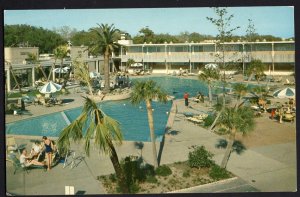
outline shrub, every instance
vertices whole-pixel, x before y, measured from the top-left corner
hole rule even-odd
[[[186,177],[184,178],[190,177],[190,169],[189,171],[188,169],[184,171],[182,175],[184,177]]]
[[[221,128],[219,128],[217,133],[220,134],[227,134],[228,133],[228,129],[227,129],[223,127]]]
[[[109,176],[109,180],[113,182],[116,182],[117,181],[116,174],[110,174]]]
[[[162,165],[160,166],[155,170],[155,174],[161,176],[168,176],[172,174],[172,170],[166,165]]]
[[[215,180],[218,180],[228,178],[230,177],[229,173],[225,170],[227,169],[222,168],[217,165],[214,165],[211,169],[209,173],[209,176]]]
[[[188,163],[190,167],[194,167],[198,168],[205,167],[211,167],[214,163],[214,161],[212,159],[213,154],[206,150],[204,146],[196,146],[192,148],[195,149],[191,152],[189,152],[188,159]]]
[[[215,119],[215,116],[210,114],[210,115],[207,116],[204,120],[204,126],[206,127],[211,126]]]
[[[149,164],[144,164],[146,165],[142,167],[143,174],[146,176],[154,176],[155,175],[154,166]]]
[[[156,183],[159,181],[154,177],[156,176],[147,176],[146,178],[146,182],[151,183]]]

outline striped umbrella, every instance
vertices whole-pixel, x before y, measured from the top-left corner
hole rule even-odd
[[[273,93],[273,96],[279,98],[294,98],[295,96],[295,89],[293,88],[288,87],[288,88],[281,89],[277,90]]]
[[[217,64],[209,63],[210,64],[206,64],[205,67],[207,69],[217,69],[218,67],[218,65]]]
[[[47,83],[39,89],[40,93],[47,94],[56,92],[61,90],[62,86],[51,81]]]

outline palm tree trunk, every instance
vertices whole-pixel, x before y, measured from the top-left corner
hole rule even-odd
[[[234,128],[233,127],[232,132],[230,136],[229,141],[227,145],[225,153],[220,166],[222,168],[226,168],[229,158],[231,154],[233,145],[235,138],[236,129]]]
[[[212,89],[210,84],[208,85],[209,95],[209,100],[211,106],[212,104]]]
[[[10,71],[11,73],[15,82],[18,87],[19,91],[22,92],[21,86],[20,85],[16,78],[16,76],[15,76],[13,71],[11,66]]]
[[[63,59],[61,59],[61,62],[59,74],[59,85],[61,81],[61,72],[63,65]]]
[[[104,54],[104,77],[105,79],[104,92],[107,92],[105,93],[109,92],[110,88],[109,69],[110,68],[109,63],[109,54],[108,49],[107,49]]]
[[[154,126],[153,114],[152,109],[151,102],[150,100],[146,100],[147,111],[149,127],[150,129],[150,134],[152,145],[153,156],[154,166],[156,169],[158,166],[157,155],[155,139]]]
[[[218,112],[217,116],[209,129],[211,132],[212,130],[215,126],[217,122],[223,111],[224,107],[222,107],[222,109]],[[223,106],[224,106],[224,105],[223,104]]]
[[[87,80],[87,84],[89,89],[89,94],[92,95],[93,95],[93,90],[89,80]]]
[[[115,149],[111,141],[109,144],[111,151],[110,159],[113,165],[114,169],[115,170],[118,181],[119,186],[121,189],[123,194],[124,193],[129,193],[128,187],[127,187],[126,183],[126,179],[122,169],[119,162],[118,157],[118,156]]]

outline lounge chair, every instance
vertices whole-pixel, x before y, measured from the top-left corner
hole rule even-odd
[[[286,81],[287,82],[283,84],[285,85],[295,85],[295,83],[294,82],[290,82],[287,78]]]
[[[21,169],[26,172],[29,173],[29,170],[33,168],[41,169],[45,169],[43,170],[46,171],[46,168],[44,166],[40,166],[34,165],[26,166],[20,163],[20,161],[16,156],[15,154],[8,154],[8,156],[6,157],[8,157],[7,161],[12,162],[14,167],[14,173],[12,174],[15,174],[18,169]]]
[[[274,81],[276,82],[282,82],[282,77],[279,77],[279,78]]]
[[[6,140],[6,147],[7,153],[15,151],[19,151],[18,146],[16,142],[14,137],[7,137]]]

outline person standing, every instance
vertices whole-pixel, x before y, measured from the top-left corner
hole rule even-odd
[[[43,136],[43,139],[42,137],[44,143],[46,156],[47,158],[47,163],[48,169],[46,170],[50,170],[51,169],[52,161],[53,146],[53,142],[45,136]]]
[[[188,103],[189,105],[188,100],[189,94],[186,92],[185,91],[184,98],[185,102],[185,106],[188,107]]]

